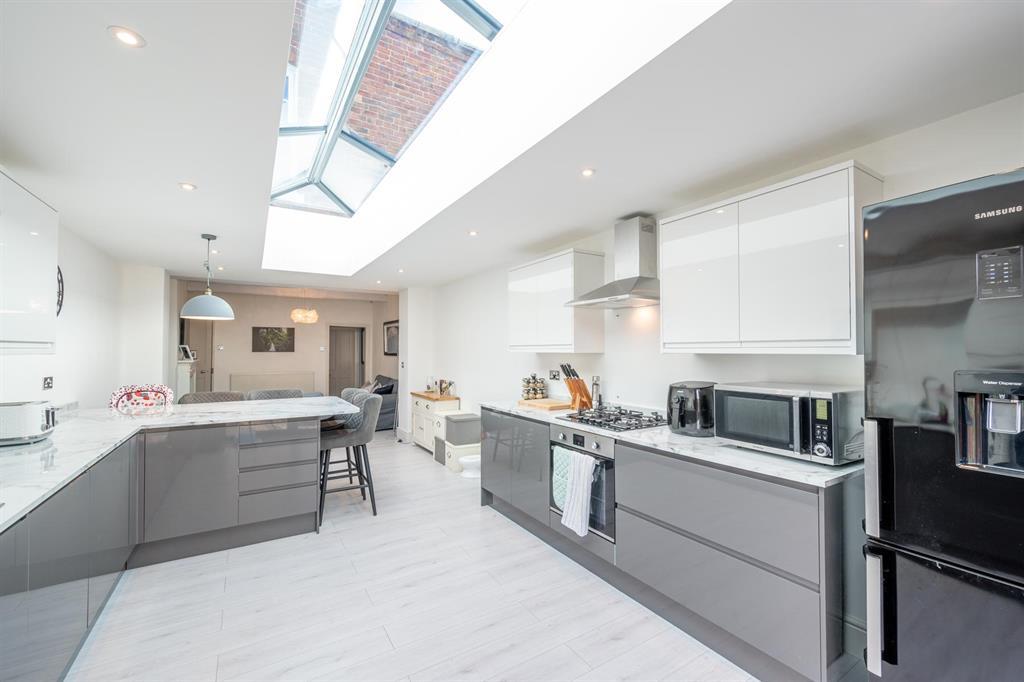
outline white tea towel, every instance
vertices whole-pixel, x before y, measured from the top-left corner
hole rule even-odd
[[[568,472],[564,505],[562,505],[562,518],[561,523],[581,537],[587,536],[589,522],[591,493],[594,473],[597,463],[592,456],[572,450],[564,449],[555,447],[561,456],[568,458]]]

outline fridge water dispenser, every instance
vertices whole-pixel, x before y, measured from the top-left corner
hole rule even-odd
[[[954,382],[958,408],[957,446],[958,466],[990,473],[1024,476],[1024,388],[1024,372],[978,371],[955,371]]]

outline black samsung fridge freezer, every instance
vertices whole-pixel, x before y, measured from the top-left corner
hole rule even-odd
[[[884,202],[864,208],[865,453],[868,671],[885,682],[908,680],[995,681],[1024,679],[1024,425],[1021,413],[1024,390],[1024,168]]]

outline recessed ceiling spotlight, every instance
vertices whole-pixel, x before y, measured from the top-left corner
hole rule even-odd
[[[584,168],[581,172],[581,176],[588,178],[594,176],[596,171],[592,168]]]
[[[478,236],[478,232],[476,230],[472,230],[468,232],[469,236],[474,237]]]
[[[38,236],[39,234],[39,232],[35,231],[31,231],[28,233],[32,236]]]
[[[198,188],[195,184],[188,182],[179,182],[179,187],[183,190],[189,192],[196,190]]]
[[[224,266],[218,266],[217,269],[219,271],[224,271]]]
[[[723,214],[725,211],[725,209],[717,209],[716,212],[718,214]]]
[[[219,251],[215,249],[210,252],[214,255],[215,255],[219,254]]]
[[[400,268],[398,269],[398,273],[404,273],[404,269]]]
[[[116,26],[109,26],[107,30],[113,37],[121,43],[129,47],[140,48],[146,45],[145,39],[138,33],[128,28],[114,25]]]
[[[382,281],[380,280],[376,280],[376,284],[380,285],[381,283],[382,285]]]

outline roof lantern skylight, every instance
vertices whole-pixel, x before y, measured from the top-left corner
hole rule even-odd
[[[350,217],[366,199],[478,57],[485,51],[502,26],[492,13],[473,0],[296,0],[272,184],[271,205]],[[487,0],[488,8],[507,21],[526,0]]]

